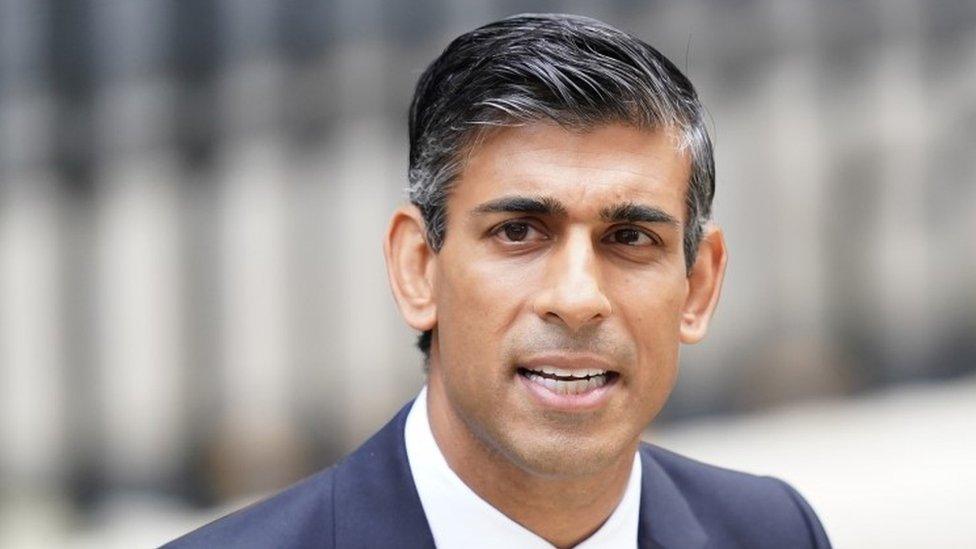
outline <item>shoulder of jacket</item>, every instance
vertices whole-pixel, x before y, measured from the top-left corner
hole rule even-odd
[[[342,466],[340,462],[251,505],[231,513],[199,528],[163,546],[169,549],[185,549],[223,546],[239,548],[262,547],[296,548],[307,546],[310,540],[315,539],[316,546],[331,547],[322,540],[332,540],[334,535],[334,509],[333,492],[336,470]]]
[[[715,540],[749,540],[747,546],[764,547],[780,546],[799,547],[830,547],[822,526],[810,506],[792,486],[777,478],[747,473],[705,463],[648,443],[642,443],[640,451],[645,458],[653,459],[669,477]]]

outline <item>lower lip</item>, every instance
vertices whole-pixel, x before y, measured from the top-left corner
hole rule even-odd
[[[517,377],[539,403],[548,408],[569,412],[584,412],[596,410],[603,406],[609,398],[619,379],[619,376],[615,376],[604,385],[579,394],[560,394],[552,391],[543,385],[535,382],[516,372]]]

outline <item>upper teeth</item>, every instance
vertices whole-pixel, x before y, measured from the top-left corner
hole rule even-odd
[[[561,377],[566,377],[583,378],[607,374],[606,370],[590,368],[570,370],[549,366],[540,366],[542,367],[533,368],[532,371],[540,372]]]

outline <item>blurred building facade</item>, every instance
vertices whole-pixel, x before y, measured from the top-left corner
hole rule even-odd
[[[770,0],[606,3],[431,1],[426,2],[193,0],[146,2],[119,0],[0,0],[0,499],[56,495],[84,512],[118,491],[156,493],[199,504],[280,485],[330,463],[363,440],[419,389],[423,376],[413,334],[398,319],[386,282],[380,238],[406,184],[406,111],[416,78],[454,35],[518,11],[568,11],[597,17],[636,34],[661,50],[691,76],[712,116],[718,174],[715,213],[732,249],[725,291],[710,338],[683,353],[681,380],[662,420],[747,410],[818,396],[850,394],[911,380],[948,377],[976,370],[976,36],[976,6],[970,2]]]

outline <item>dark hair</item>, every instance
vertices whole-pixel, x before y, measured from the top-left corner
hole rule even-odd
[[[445,239],[447,194],[463,166],[463,154],[488,128],[521,125],[543,120],[552,121],[570,129],[583,130],[607,123],[617,122],[650,129],[665,127],[678,131],[681,147],[690,151],[692,169],[686,198],[687,214],[683,243],[687,271],[693,266],[705,223],[709,220],[714,188],[714,160],[702,106],[690,81],[663,55],[643,41],[602,22],[581,16],[546,14],[520,14],[484,26],[456,38],[420,77],[409,112],[409,198],[420,210],[425,221],[428,246],[437,253]],[[432,331],[425,331],[418,340],[418,346],[429,359]]]

